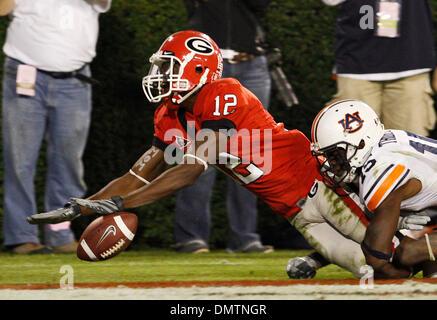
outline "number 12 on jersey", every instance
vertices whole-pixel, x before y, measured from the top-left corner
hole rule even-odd
[[[220,95],[218,95],[215,99],[215,109],[213,113],[214,116],[226,116],[233,113],[236,109],[235,108],[237,105],[237,98],[235,94],[225,94],[223,97],[223,109],[221,109],[222,105],[222,103]]]

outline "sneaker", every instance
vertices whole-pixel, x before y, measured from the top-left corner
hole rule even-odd
[[[204,241],[200,240],[192,240],[185,242],[176,244],[171,246],[171,248],[181,253],[202,253],[209,252],[209,250],[208,246]]]
[[[259,241],[255,241],[242,248],[236,250],[232,250],[228,249],[228,252],[235,253],[270,253],[274,251],[274,250],[273,246],[267,245],[262,245]]]
[[[78,243],[76,240],[65,245],[59,247],[53,248],[53,253],[76,253],[77,251]]]
[[[48,254],[52,253],[52,250],[50,248],[43,246],[45,247],[35,250],[32,251],[28,254]]]
[[[25,255],[28,254],[44,254],[51,253],[51,250],[39,243],[26,243],[15,246],[12,250],[12,253],[17,254]]]

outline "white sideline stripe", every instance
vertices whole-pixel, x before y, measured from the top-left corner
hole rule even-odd
[[[122,232],[129,240],[133,240],[134,236],[135,236],[129,229],[125,224],[121,218],[120,216],[115,216],[114,219],[118,227]]]
[[[98,260],[97,258],[89,247],[84,239],[81,241],[81,245],[82,247],[86,253],[90,258],[90,259],[94,260]]]

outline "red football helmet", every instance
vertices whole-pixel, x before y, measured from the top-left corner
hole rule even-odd
[[[172,103],[179,104],[190,96],[205,84],[221,78],[223,67],[223,59],[219,48],[215,42],[207,35],[196,31],[182,31],[171,35],[165,40],[157,52],[152,55],[149,60],[151,67],[148,75],[143,78],[142,83],[144,92],[148,100],[153,103],[160,102],[163,98],[171,96]],[[188,92],[184,95],[180,95],[184,92]]]

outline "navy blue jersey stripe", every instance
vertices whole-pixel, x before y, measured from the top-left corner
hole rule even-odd
[[[393,190],[394,190],[399,186],[409,173],[410,171],[410,170],[409,168],[406,172],[398,182],[396,185]]]

